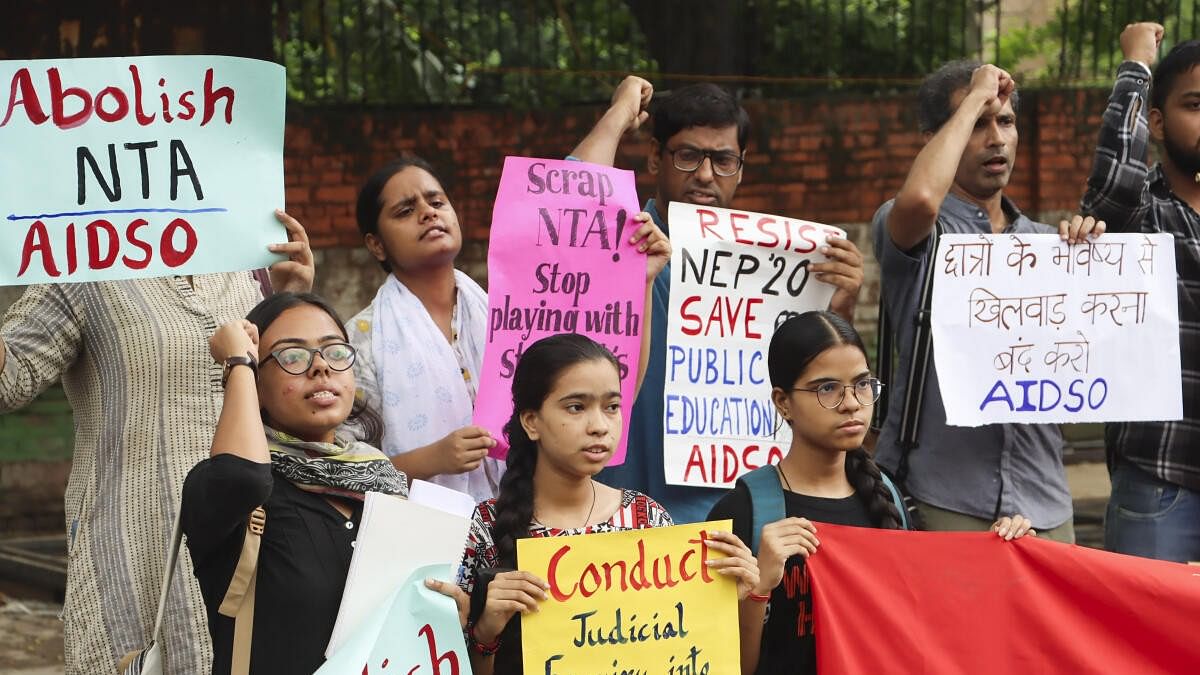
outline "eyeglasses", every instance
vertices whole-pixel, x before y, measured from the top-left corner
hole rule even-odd
[[[743,167],[743,157],[737,153],[726,151],[703,150],[689,147],[685,147],[675,150],[668,150],[672,158],[673,166],[680,171],[691,173],[696,171],[701,167],[706,157],[711,161],[713,172],[718,176],[726,177],[734,175]]]
[[[844,385],[838,382],[825,382],[813,389],[794,387],[792,391],[803,391],[816,393],[818,402],[823,407],[827,409],[836,409],[843,403],[846,388],[853,388],[855,399],[863,406],[871,405],[879,399],[884,385],[878,378],[866,378],[851,385]]]
[[[289,346],[278,349],[270,353],[267,358],[273,358],[285,372],[294,375],[301,375],[308,371],[312,365],[314,359],[314,355],[319,353],[330,369],[337,371],[344,371],[352,367],[355,361],[356,351],[354,347],[345,343],[332,343],[319,348],[309,348],[301,346]]]

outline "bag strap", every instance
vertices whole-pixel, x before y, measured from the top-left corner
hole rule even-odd
[[[182,509],[177,509],[174,520],[170,543],[160,591],[160,595],[151,637],[151,644],[157,643],[160,635],[170,588],[172,584],[182,540],[182,528],[181,519]]]
[[[235,622],[232,655],[231,675],[248,675],[249,671],[258,558],[262,534],[265,528],[266,516],[265,511],[260,505],[250,515],[241,553],[231,581],[218,611],[221,615],[234,618]]]
[[[907,477],[910,454],[917,446],[929,364],[932,352],[931,308],[938,244],[944,226],[936,220],[927,243],[927,264],[921,290],[920,307],[914,320],[915,328],[912,359],[908,374],[899,432],[900,458],[896,473],[897,481],[904,482]],[[879,304],[877,370],[882,378],[895,379],[892,356],[895,344],[895,335],[892,330],[890,317],[886,311],[884,299],[881,293]],[[872,425],[874,429],[881,429],[890,409],[885,398],[877,404]]]
[[[273,293],[273,287],[271,283],[268,270],[264,268],[252,270],[251,274],[258,286],[261,293],[264,298],[269,298]]]
[[[776,467],[772,465],[767,465],[749,472],[738,479],[745,484],[750,493],[752,518],[750,547],[754,555],[758,554],[763,526],[787,517],[783,490]]]
[[[901,528],[905,530],[912,530],[913,528],[909,519],[909,515],[902,496],[899,490],[887,474],[881,471],[881,477],[882,481],[889,491],[891,495],[893,502],[896,507],[901,519]]]

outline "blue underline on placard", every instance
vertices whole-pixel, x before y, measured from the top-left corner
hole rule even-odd
[[[103,215],[110,214],[162,213],[189,214],[227,212],[228,208],[218,207],[207,207],[209,208],[187,209],[159,208],[143,208],[99,210],[25,215],[9,214],[6,219],[12,221],[81,216]]]

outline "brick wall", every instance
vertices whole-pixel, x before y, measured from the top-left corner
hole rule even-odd
[[[295,106],[289,112],[285,151],[288,208],[304,221],[317,247],[359,247],[361,240],[354,221],[353,204],[359,184],[369,172],[405,150],[425,157],[439,170],[462,221],[467,242],[459,262],[470,274],[483,278],[490,213],[504,155],[559,157],[567,154],[601,114],[602,106],[523,112],[498,109],[444,110],[315,109]],[[871,96],[838,94],[817,99],[759,100],[746,103],[754,125],[744,177],[734,205],[744,209],[788,215],[845,226],[868,258],[867,282],[860,302],[859,323],[869,340],[872,336],[878,285],[867,224],[878,206],[896,193],[922,143],[913,114],[911,94]],[[1019,126],[1021,140],[1010,194],[1028,214],[1052,220],[1078,207],[1107,91],[1093,90],[1031,90],[1022,92]],[[617,159],[620,167],[642,170],[649,136],[644,132],[623,142]],[[319,286],[337,282],[343,272],[333,268],[319,270]],[[374,288],[359,290],[356,300],[342,299],[347,308],[364,305]],[[643,199],[654,192],[648,176],[641,176],[640,191]],[[343,281],[338,286],[338,299],[354,285]]]

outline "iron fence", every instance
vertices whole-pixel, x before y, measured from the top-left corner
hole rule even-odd
[[[1197,34],[1197,0],[1068,0],[1041,2],[986,0],[419,0],[274,0],[273,11],[275,57],[289,68],[289,96],[300,103],[411,104],[453,104],[537,106],[605,100],[622,74],[637,73],[668,83],[700,78],[728,82],[748,95],[787,96],[814,90],[902,88],[913,84],[938,64],[957,57],[992,61],[1022,74],[1024,83],[1077,83],[1108,79],[1120,57],[1117,37],[1127,22],[1156,19],[1167,26],[1167,45]]]

